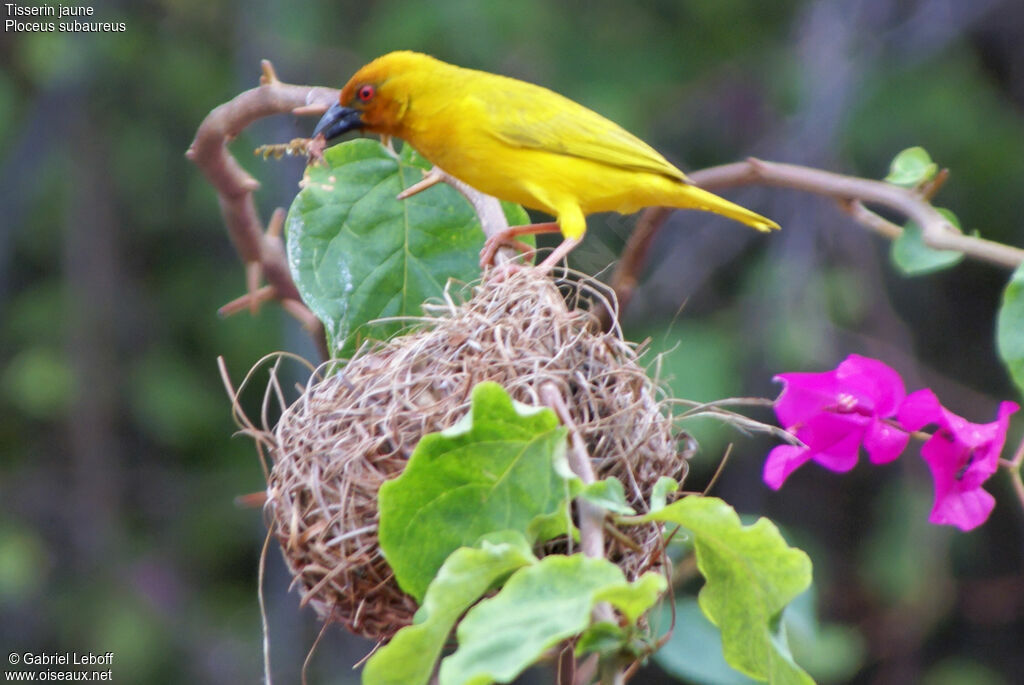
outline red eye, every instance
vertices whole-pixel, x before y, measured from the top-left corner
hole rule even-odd
[[[363,102],[368,102],[374,97],[375,93],[375,88],[371,85],[364,85],[359,88],[357,94],[358,98]]]

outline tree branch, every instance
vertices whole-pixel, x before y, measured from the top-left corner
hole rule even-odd
[[[745,161],[695,171],[688,176],[697,185],[710,191],[748,185],[760,185],[801,190],[833,198],[859,224],[893,241],[902,234],[903,228],[868,209],[865,205],[883,207],[898,212],[921,227],[924,243],[935,249],[960,251],[967,256],[1005,268],[1014,269],[1024,262],[1024,249],[977,237],[965,235],[948,221],[929,201],[949,175],[944,170],[931,181],[918,188],[910,189],[877,180],[854,177],[802,166],[750,158]],[[654,235],[672,211],[658,207],[643,211],[612,276],[611,284],[623,308],[631,296]]]
[[[948,221],[928,200],[935,190],[928,183],[922,189],[908,189],[878,180],[859,178],[791,164],[764,161],[751,158],[746,161],[707,169],[690,176],[695,182],[705,188],[725,187],[746,181],[770,186],[796,189],[833,197],[842,203],[855,201],[889,208],[902,214],[921,227],[924,242],[934,249],[959,251],[970,257],[1012,269],[1024,262],[1024,250],[978,237],[965,235]]]
[[[264,231],[252,195],[260,186],[259,182],[245,171],[228,149],[228,144],[249,125],[258,119],[279,114],[318,116],[337,100],[339,91],[331,88],[295,85],[280,82],[269,60],[262,60],[260,84],[212,110],[200,125],[185,157],[196,164],[216,191],[223,218],[231,240],[245,266],[247,294],[221,307],[220,314],[230,315],[247,308],[255,313],[262,302],[277,300],[310,332],[322,357],[329,357],[322,325],[302,302],[288,267],[281,235],[284,218],[283,210],[276,211],[268,229]],[[477,214],[486,235],[497,233],[508,226],[498,201],[437,170],[442,180],[453,186],[470,202]],[[259,286],[264,278],[268,286]]]
[[[211,111],[200,125],[185,156],[200,169],[217,192],[220,207],[230,238],[246,268],[247,295],[222,307],[221,314],[228,315],[245,308],[256,311],[261,302],[276,298],[286,304],[285,309],[297,317],[310,332],[322,357],[328,357],[323,327],[303,304],[289,271],[280,234],[284,216],[282,209],[276,212],[268,230],[264,231],[252,196],[260,184],[243,169],[228,149],[228,144],[251,123],[263,117],[286,113],[314,114],[324,111],[337,97],[338,91],[326,88],[291,85],[279,81],[269,61],[263,60],[259,86],[242,93]],[[265,277],[269,290],[258,287]]]
[[[292,85],[279,81],[270,63],[264,59],[260,85],[215,108],[201,124],[186,156],[200,168],[217,192],[222,214],[232,242],[246,266],[248,294],[222,307],[221,313],[228,314],[247,308],[255,312],[261,302],[276,299],[310,331],[325,359],[327,355],[322,326],[302,303],[287,265],[279,230],[284,214],[276,215],[265,233],[253,202],[253,192],[260,187],[229,152],[226,145],[254,120],[275,114],[318,115],[337,99],[337,89]],[[920,188],[908,189],[877,180],[854,177],[802,166],[752,159],[695,171],[689,175],[693,183],[710,191],[751,184],[796,189],[834,198],[857,223],[893,241],[902,234],[903,228],[871,210],[866,204],[896,211],[921,226],[923,241],[934,249],[959,251],[970,257],[1010,269],[1024,262],[1023,249],[961,233],[929,201],[949,175],[945,170]],[[654,237],[672,210],[656,207],[643,211],[610,280],[623,309],[632,296]],[[508,227],[498,202],[436,168],[430,174],[456,188],[472,204],[488,237]],[[265,278],[268,285],[261,289],[260,282]]]

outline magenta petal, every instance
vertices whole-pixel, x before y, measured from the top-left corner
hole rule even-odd
[[[942,422],[944,417],[944,410],[934,392],[926,388],[910,394],[904,399],[897,412],[898,420],[901,426],[908,431],[916,431],[929,424]]]
[[[763,479],[766,484],[773,489],[778,490],[791,473],[811,458],[810,450],[792,445],[781,445],[772,449],[767,458],[764,466]]]
[[[841,390],[858,398],[859,404],[869,409],[877,416],[887,417],[893,415],[906,394],[903,380],[896,371],[879,360],[851,354],[836,368],[836,381]]]
[[[796,466],[791,466],[791,462],[801,464],[810,459],[829,469],[839,472],[849,471],[856,465],[862,442],[875,463],[879,463],[896,458],[906,445],[907,437],[899,430],[879,421],[894,415],[905,395],[903,380],[892,368],[877,360],[850,354],[835,370],[821,373],[789,373],[776,376],[785,386],[775,404],[775,411],[783,427],[801,440],[808,448],[781,451],[765,468],[766,482],[780,485]]]
[[[1004,420],[1008,420],[1010,415],[1017,412],[1020,409],[1020,405],[1015,402],[1009,401],[1001,401],[998,411],[997,420],[1001,425]]]
[[[973,529],[985,521],[994,507],[994,498],[981,488],[982,484],[998,469],[998,460],[1003,448],[1010,415],[1019,408],[1014,402],[1002,402],[1000,406],[997,420],[987,424],[974,424],[939,406],[939,418],[928,422],[939,424],[938,430],[922,447],[921,453],[932,473],[935,491],[935,503],[929,520],[934,523],[954,525],[964,530]],[[908,413],[907,426],[934,415],[937,401],[924,395],[910,403],[906,410],[901,409],[901,415]]]
[[[816,440],[814,444],[808,443],[811,448],[813,461],[824,467],[836,472],[847,472],[854,468],[857,464],[863,431],[863,427],[847,425],[847,431],[834,434],[832,441],[827,444],[822,444]]]
[[[929,521],[936,524],[954,525],[964,530],[973,529],[985,521],[994,506],[994,498],[980,487],[987,475],[979,477],[975,475],[968,479],[966,473],[960,470],[969,450],[946,430],[930,438],[922,448],[922,455],[931,470],[934,482],[935,500]]]
[[[941,498],[937,497],[928,521],[934,524],[945,525],[954,525],[964,531],[968,531],[980,525],[986,521],[995,505],[995,498],[981,487],[962,492],[950,493]]]
[[[775,381],[781,381],[785,386],[776,401],[774,409],[781,425],[788,428],[805,422],[810,418],[822,412],[825,407],[835,404],[837,391],[835,380],[835,371],[820,373],[788,373],[775,376]]]
[[[999,406],[996,422],[997,428],[993,443],[998,444],[998,448],[997,452],[1001,453],[1006,437],[1006,433],[1009,426],[1009,417],[1020,409],[1020,405],[1014,402],[1008,401],[1002,401]]]
[[[875,464],[883,464],[895,460],[905,449],[909,440],[909,434],[883,421],[875,421],[868,429],[865,435],[863,444],[869,455],[870,461]]]

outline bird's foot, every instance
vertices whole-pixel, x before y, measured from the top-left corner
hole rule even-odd
[[[401,192],[395,197],[399,200],[402,200],[424,191],[439,183],[447,181],[448,175],[439,168],[435,166],[425,173],[424,177],[419,181],[410,186]]]
[[[483,274],[484,281],[491,283],[501,283],[505,281],[514,274],[521,272],[529,267],[510,261],[484,269]]]
[[[528,253],[534,250],[532,246],[522,241],[513,239],[516,234],[515,227],[500,231],[495,234],[488,237],[480,253],[480,268],[485,269],[490,266],[495,265],[495,257],[498,250],[503,247],[509,247],[513,248],[522,254]]]
[[[494,263],[495,254],[500,247],[509,246],[523,253],[531,252],[535,249],[528,244],[512,239],[518,236],[525,235],[533,235],[544,233],[557,232],[559,228],[557,222],[546,222],[534,224],[515,226],[501,230],[488,237],[481,252],[480,267],[484,268]]]
[[[536,268],[541,273],[548,273],[560,262],[579,244],[580,238],[565,238]]]

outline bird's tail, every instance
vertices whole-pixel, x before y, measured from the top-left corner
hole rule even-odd
[[[678,208],[697,209],[718,214],[737,221],[763,232],[777,230],[781,227],[774,221],[698,187],[689,184],[682,186],[681,200],[673,205]]]

